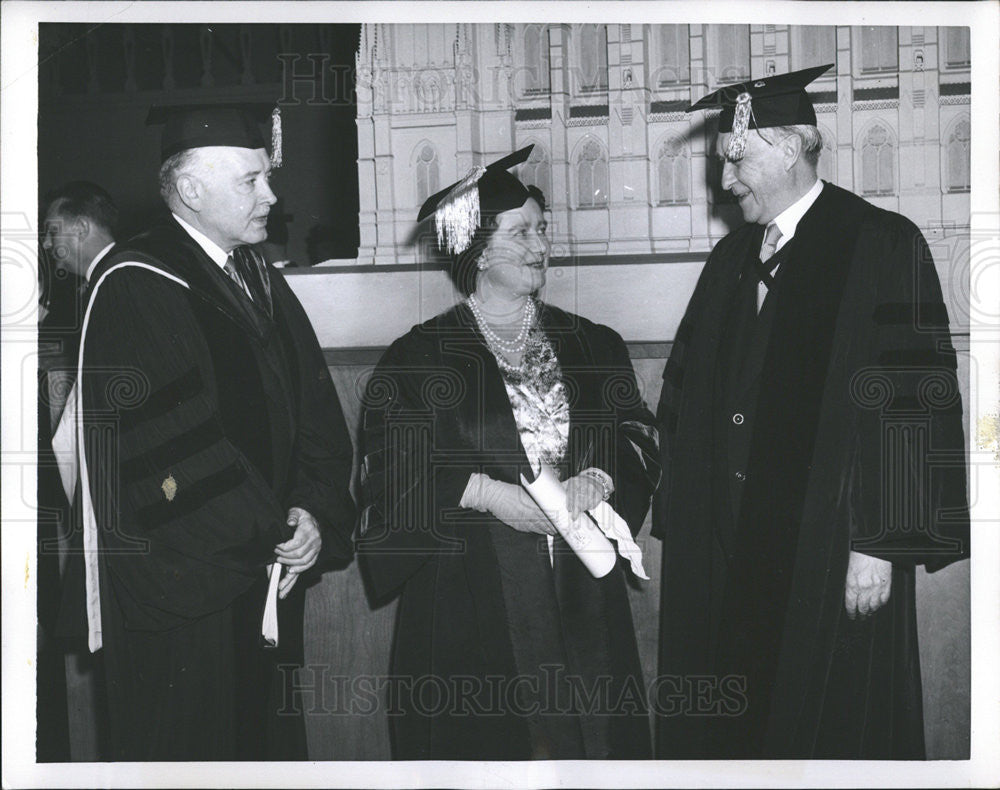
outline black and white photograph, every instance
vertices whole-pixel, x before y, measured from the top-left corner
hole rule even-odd
[[[3,3],[2,105],[3,786],[592,787],[1000,786],[1000,576],[1000,374],[999,3],[443,2]]]

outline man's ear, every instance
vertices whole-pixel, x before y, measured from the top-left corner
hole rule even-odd
[[[179,198],[186,207],[196,212],[201,210],[203,186],[198,178],[188,173],[183,173],[176,178],[175,187]]]
[[[81,216],[74,219],[70,225],[69,232],[78,240],[82,242],[89,238],[92,228],[90,221],[85,217]]]
[[[802,141],[798,134],[790,134],[779,143],[781,152],[784,159],[784,167],[786,171],[791,170],[800,157],[802,148]]]

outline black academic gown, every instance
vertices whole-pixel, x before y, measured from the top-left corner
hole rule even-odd
[[[412,329],[389,347],[368,383],[364,419],[364,485],[367,503],[357,549],[376,599],[401,591],[387,700],[396,759],[649,758],[650,744],[644,692],[622,561],[604,579],[594,579],[560,537],[556,539],[553,568],[544,536],[518,532],[489,515],[458,507],[471,473],[480,472],[507,483],[518,483],[521,471],[531,476],[501,375],[465,304]],[[612,504],[637,533],[659,474],[650,416],[640,397],[625,345],[614,331],[546,305],[539,317],[556,351],[569,393],[571,420],[566,476],[592,465],[607,470],[616,484]]]
[[[67,395],[75,375],[85,282],[63,272],[61,276],[53,275],[45,316],[38,327],[38,362],[37,591],[38,637],[36,714],[37,722],[37,758],[39,762],[69,760],[68,710],[64,653],[68,646],[56,633],[62,590],[60,559],[60,542],[68,539],[71,528],[71,509],[61,482],[52,448],[52,417],[58,418],[60,405]]]
[[[659,672],[690,686],[699,675],[716,678],[713,693],[681,705],[663,698],[657,702],[657,756],[663,758],[923,758],[924,748],[914,594],[914,566],[935,570],[969,554],[963,431],[955,358],[937,276],[924,239],[914,224],[827,183],[799,225],[758,320],[742,318],[755,287],[745,279],[759,251],[763,228],[747,224],[723,239],[710,255],[683,320],[665,373],[659,412],[664,480],[655,502],[654,534],[664,541]],[[851,621],[842,601],[851,549],[893,561],[891,601],[872,616]]]
[[[93,274],[91,306],[84,341],[83,404],[86,416],[86,452],[99,535],[102,627],[111,719],[113,760],[305,759],[304,722],[290,695],[292,668],[302,662],[302,624],[306,578],[279,605],[280,647],[266,651],[260,645],[260,626],[267,583],[265,569],[276,545],[293,535],[285,520],[290,506],[301,506],[315,517],[323,534],[321,561],[350,556],[354,509],[348,490],[352,455],[351,443],[333,385],[309,320],[279,272],[270,269],[270,299],[252,275],[245,273],[258,300],[252,304],[179,226],[171,221],[131,240],[103,260]],[[138,261],[156,270],[126,267],[104,274],[123,261]]]

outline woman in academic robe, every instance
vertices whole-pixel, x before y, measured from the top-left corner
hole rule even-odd
[[[465,297],[457,306],[410,330],[388,348],[368,382],[364,415],[362,482],[367,500],[357,547],[376,600],[400,595],[387,699],[395,759],[637,759],[651,757],[645,692],[626,588],[627,563],[621,560],[602,579],[593,576],[519,484],[522,473],[530,481],[544,464],[558,473],[573,517],[607,500],[635,534],[640,529],[659,476],[653,418],[642,402],[624,341],[613,330],[538,301],[536,294],[544,285],[549,253],[542,193],[506,172],[528,156],[529,146],[429,198],[417,220],[434,212],[439,241],[451,255],[453,280]]]

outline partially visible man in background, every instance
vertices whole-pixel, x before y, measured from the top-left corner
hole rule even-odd
[[[40,368],[57,369],[64,375],[72,376],[76,366],[76,352],[89,278],[95,267],[114,245],[119,217],[118,210],[110,195],[98,185],[87,181],[73,181],[55,190],[47,196],[47,208],[44,215],[42,244],[44,259],[40,263],[42,286],[39,321],[40,345],[44,359],[40,359]],[[50,427],[54,428],[61,414],[65,394],[69,390],[60,383],[54,382],[51,388],[53,397],[48,399]]]
[[[64,269],[85,282],[96,265],[114,244],[118,226],[119,212],[111,196],[100,186],[88,181],[72,181],[46,195],[47,208],[44,219],[42,246],[53,265]]]
[[[72,641],[72,619],[68,614],[59,622],[60,601],[74,525],[70,506],[57,473],[52,447],[52,434],[59,420],[76,374],[79,336],[86,300],[89,275],[114,245],[119,216],[115,203],[105,189],[89,181],[72,181],[47,194],[39,263],[40,281],[38,383],[38,568],[37,589],[38,617],[37,708],[39,761],[64,761],[70,759],[66,669],[63,655],[79,646]]]

